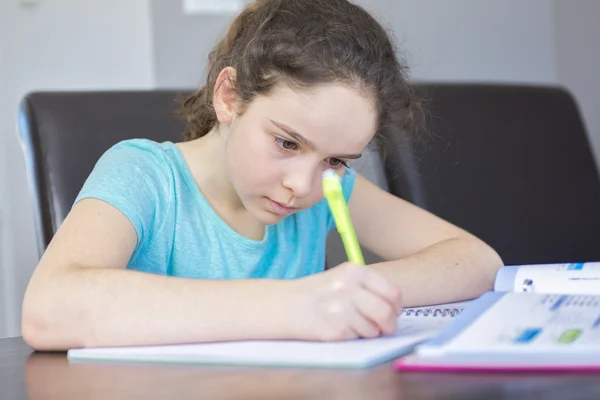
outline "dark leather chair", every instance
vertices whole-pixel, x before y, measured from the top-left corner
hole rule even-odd
[[[23,99],[19,112],[19,125],[35,210],[36,230],[39,254],[44,252],[51,239],[66,216],[85,180],[102,154],[113,145],[122,140],[139,137],[160,141],[178,141],[182,139],[183,121],[170,115],[178,96],[188,94],[188,91],[149,90],[145,91],[89,92],[38,92],[29,94]],[[372,147],[363,158],[352,163],[365,176],[386,189],[386,180],[376,147]],[[337,265],[347,259],[341,241],[334,231],[328,239],[327,266]],[[365,259],[372,262],[378,258],[365,251]]]
[[[600,180],[585,129],[574,98],[565,90],[558,87],[476,84],[440,84],[416,84],[418,94],[429,102],[429,129],[424,139],[425,147],[418,149],[394,145],[394,138],[389,138],[390,145],[386,167],[390,191],[477,235],[496,249],[506,264],[600,261]],[[393,178],[399,169],[412,172],[410,180]]]
[[[177,97],[186,92],[166,91],[40,92],[28,94],[21,103],[18,119],[22,145],[25,154],[28,177],[34,203],[38,249],[41,255],[68,213],[79,191],[99,158],[108,148],[122,140],[133,138],[146,138],[158,141],[178,141],[182,138],[184,121],[172,115]]]

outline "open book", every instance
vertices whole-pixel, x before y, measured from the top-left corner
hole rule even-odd
[[[177,363],[223,365],[285,366],[329,368],[367,368],[396,358],[412,351],[414,346],[432,337],[455,316],[465,309],[466,302],[436,306],[405,309],[399,318],[397,331],[392,335],[375,338],[332,342],[281,340],[258,340],[176,345],[72,349],[68,351],[68,358],[73,361],[80,360]]]
[[[396,362],[396,368],[400,370],[454,371],[459,370],[477,371],[512,370],[600,370],[600,263],[561,264],[517,266],[503,267],[497,275],[494,292],[489,292],[477,299],[457,318],[445,327],[433,338],[419,345],[412,354]]]
[[[600,262],[582,263],[540,264],[534,265],[506,266],[501,268],[497,274],[494,287],[494,291],[509,292],[529,292],[563,294],[595,294],[600,295]]]

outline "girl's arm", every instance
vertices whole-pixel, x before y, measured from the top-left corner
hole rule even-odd
[[[28,286],[23,304],[22,331],[24,338],[32,347],[42,350],[104,345],[134,345],[216,340],[241,337],[254,338],[280,337],[286,335],[283,308],[274,298],[285,300],[286,283],[271,281],[211,281],[175,278],[144,273],[124,269],[136,246],[137,235],[129,220],[109,204],[95,199],[86,199],[77,204],[61,226],[41,260]]]
[[[381,332],[394,332],[400,303],[400,292],[374,271],[350,265],[310,277],[290,281],[260,279],[227,281],[186,279],[149,274],[125,269],[137,243],[137,235],[130,221],[114,207],[100,200],[86,199],[77,203],[56,234],[33,275],[24,298],[22,320],[22,334],[28,344],[36,350],[63,350],[76,347],[147,345],[249,339],[284,339],[333,340],[375,336]]]
[[[489,246],[474,236],[426,211],[381,189],[358,174],[349,206],[358,238],[363,246],[387,261],[371,266],[400,288],[403,295],[403,305],[407,307],[450,302],[474,298],[483,292],[492,288],[496,272],[503,264],[498,254]]]

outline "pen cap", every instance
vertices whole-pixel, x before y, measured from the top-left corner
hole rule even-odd
[[[336,172],[330,169],[328,169],[323,172],[323,193],[328,201],[343,195],[341,185],[340,178]]]
[[[364,265],[364,261],[360,247],[351,221],[350,214],[343,192],[340,177],[334,170],[326,170],[323,174],[323,193],[330,207],[337,229],[340,234],[350,262],[355,264]]]
[[[349,230],[348,224],[349,218],[349,213],[343,194],[340,177],[334,170],[329,169],[323,172],[323,191],[324,195],[327,200],[332,212],[336,225],[338,231],[340,232]]]

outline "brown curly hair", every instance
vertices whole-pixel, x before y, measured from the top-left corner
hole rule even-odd
[[[192,140],[206,135],[218,122],[212,102],[217,76],[225,67],[233,67],[236,71],[234,87],[242,108],[251,102],[255,96],[267,94],[277,83],[282,81],[295,87],[305,87],[324,83],[339,82],[360,87],[372,94],[378,111],[378,127],[375,138],[387,137],[396,132],[414,132],[421,119],[421,104],[416,98],[408,81],[408,67],[397,59],[396,51],[387,32],[368,12],[346,0],[255,0],[246,7],[230,26],[226,35],[210,53],[206,84],[183,101],[177,113],[187,120],[183,140]]]

